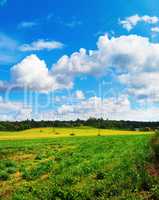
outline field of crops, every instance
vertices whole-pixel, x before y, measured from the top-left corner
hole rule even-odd
[[[103,136],[114,135],[136,135],[151,134],[150,132],[132,131],[111,130],[103,129],[99,130],[94,128],[86,127],[81,127],[77,128],[36,128],[23,131],[15,132],[0,132],[0,140],[10,140],[29,139],[50,138],[64,137],[77,136],[95,136],[99,135]]]
[[[152,136],[146,133],[145,134],[128,132],[114,131],[102,130],[99,136],[99,130],[87,128],[73,130],[69,129],[58,129],[54,130],[50,129],[37,129],[16,133],[0,133],[0,199],[6,200],[10,199],[19,200],[76,200],[87,200],[124,199],[158,199],[159,195],[159,182],[158,177],[151,177],[146,169],[150,160],[151,150],[149,143]],[[58,137],[60,136],[70,136],[68,137]],[[10,136],[11,140],[8,140]]]

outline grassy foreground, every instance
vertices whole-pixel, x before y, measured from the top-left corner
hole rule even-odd
[[[71,200],[93,200],[98,199],[102,200],[109,199],[124,199],[158,199],[159,194],[158,179],[150,176],[145,168],[147,165],[151,151],[149,143],[151,136],[147,134],[143,135],[136,135],[136,132],[132,135],[115,131],[121,135],[115,135],[110,131],[109,137],[103,136],[97,136],[98,131],[91,134],[90,128],[87,128],[85,137],[76,137],[80,131],[82,133],[85,131],[80,129],[73,135],[69,137],[57,137],[63,134],[65,136],[69,133],[69,136],[71,130],[67,130],[67,134],[62,132],[63,129],[59,129],[60,134],[56,135],[57,139],[54,135],[47,138],[40,137],[44,134],[44,128],[37,140],[40,131],[36,129],[31,140],[30,131],[24,131],[29,134],[28,140],[21,140],[20,133],[1,133],[0,138],[9,136],[15,140],[8,140],[4,141],[4,138],[0,142],[0,199],[5,200],[9,199],[18,200]],[[17,139],[16,141],[15,134],[17,134]],[[87,134],[92,136],[94,137],[88,137]]]

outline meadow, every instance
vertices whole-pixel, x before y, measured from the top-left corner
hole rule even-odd
[[[63,137],[78,136],[95,136],[99,135],[101,136],[118,135],[138,135],[149,134],[152,132],[133,131],[114,130],[108,129],[100,129],[100,130],[95,128],[83,126],[79,127],[71,128],[35,128],[22,131],[14,132],[15,131],[10,132],[4,131],[5,132],[0,131],[0,140],[19,140],[28,139],[51,138]]]
[[[143,199],[159,199],[159,181],[158,176],[152,176],[148,169],[152,158],[152,150],[150,143],[152,137],[152,133],[126,131],[102,130],[86,127],[72,129],[60,128],[33,129],[20,132],[0,132],[0,199],[5,200],[13,199],[14,200],[67,200],[98,200],[113,199],[111,200],[130,199],[134,200]]]

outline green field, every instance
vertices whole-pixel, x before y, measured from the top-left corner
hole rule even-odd
[[[52,128],[42,129],[35,129],[19,132],[0,132],[0,199],[5,200],[11,199],[18,200],[77,200],[91,200],[100,199],[98,200],[112,199],[116,200],[120,199],[124,200],[147,199],[159,199],[159,181],[158,177],[150,176],[146,167],[149,165],[151,152],[150,141],[152,134],[147,133],[123,131],[102,130],[99,136],[99,130],[87,127],[72,129],[64,129],[60,128],[53,130]]]
[[[132,131],[128,131],[114,130],[101,129],[99,133],[99,130],[95,128],[85,127],[81,127],[79,128],[36,128],[23,131],[15,132],[0,132],[0,140],[16,140],[29,139],[50,138],[65,137],[69,137],[73,135],[76,136],[96,136],[100,134],[101,136],[116,135],[136,135],[151,134],[151,132]]]

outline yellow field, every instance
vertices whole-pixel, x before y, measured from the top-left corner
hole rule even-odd
[[[148,134],[152,134],[152,132],[131,131],[112,130],[110,130],[104,129],[99,131],[98,129],[87,127],[84,127],[80,128],[54,128],[56,129],[50,128],[36,128],[18,132],[0,132],[0,140],[15,140],[28,139],[47,138],[66,137],[72,137],[72,133],[75,136],[97,136],[99,133],[101,136],[116,135],[137,135]]]

